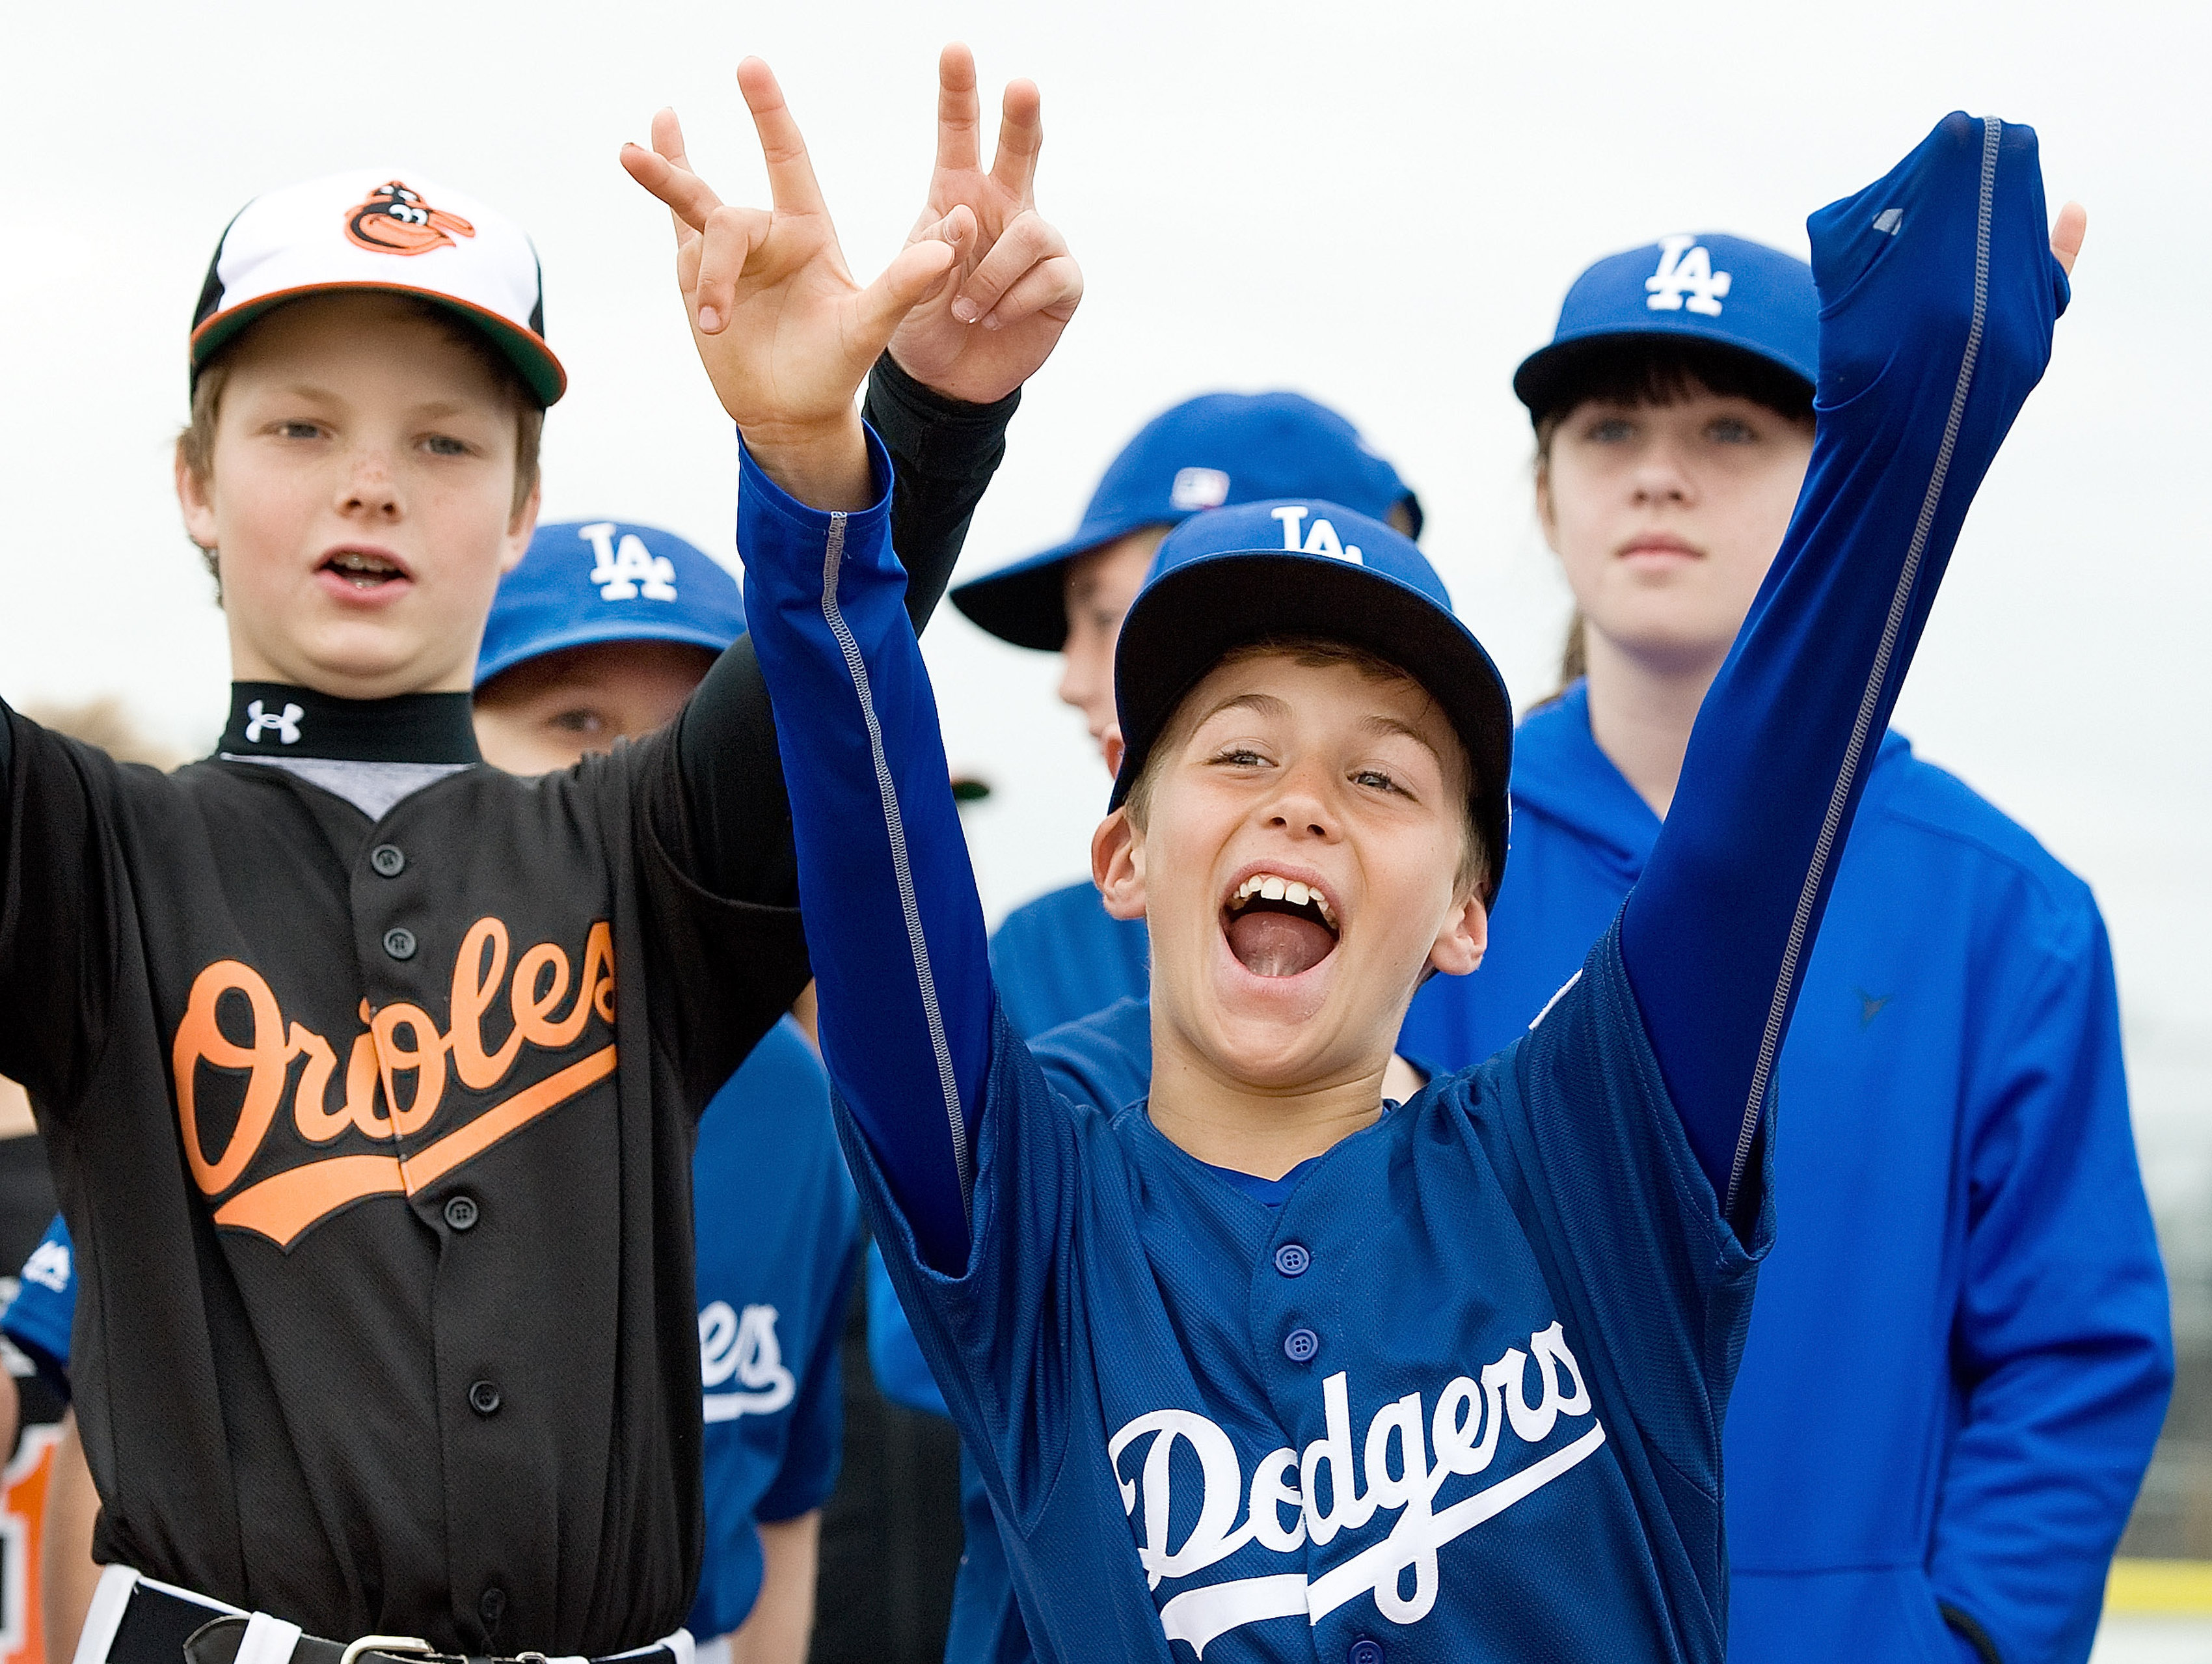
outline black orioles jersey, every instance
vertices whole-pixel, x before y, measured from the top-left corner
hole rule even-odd
[[[808,977],[774,731],[748,642],[725,654],[676,725],[568,774],[520,781],[479,761],[461,693],[355,704],[284,686],[240,684],[219,755],[166,777],[48,733],[0,705],[0,1070],[30,1088],[80,1259],[72,1374],[87,1454],[103,1501],[97,1555],[330,1637],[415,1634],[452,1653],[603,1654],[651,1642],[679,1625],[691,1600],[703,1529],[690,1160],[696,1114]],[[883,363],[867,410],[892,449],[917,623],[941,593],[1014,405],[951,405]]]
[[[692,1124],[707,1095],[802,988],[808,972],[794,912],[710,898],[687,873],[672,732],[567,773],[526,782],[473,762],[465,694],[347,706],[295,688],[241,687],[225,753],[166,778],[13,720],[7,923],[0,936],[7,1064],[38,1106],[82,1268],[74,1370],[84,1443],[104,1500],[99,1555],[329,1634],[419,1633],[455,1650],[612,1651],[673,1630],[686,1609],[701,1529],[697,1364],[688,1207]],[[352,776],[445,769],[374,818],[343,796]],[[247,740],[256,708],[289,716],[290,746],[273,726]],[[318,744],[315,729],[367,716],[370,729]],[[283,766],[319,750],[327,786]]]

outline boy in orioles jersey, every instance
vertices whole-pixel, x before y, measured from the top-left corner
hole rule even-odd
[[[167,777],[119,766],[0,707],[0,1070],[29,1089],[81,1259],[72,1362],[83,1447],[103,1502],[94,1548],[107,1566],[78,1655],[152,1664],[323,1661],[368,1637],[370,1653],[686,1658],[702,1535],[699,1318],[694,1302],[690,1154],[699,1111],[805,984],[783,795],[762,683],[744,642],[720,655],[676,721],[641,742],[539,780],[516,780],[480,760],[468,693],[493,588],[528,545],[539,424],[563,376],[544,339],[536,257],[512,222],[453,191],[382,171],[319,181],[257,198],[223,232],[192,331],[193,413],[176,466],[186,526],[219,573],[237,681],[218,754]],[[988,175],[974,155],[973,70],[948,53],[939,168],[916,236],[875,285],[823,284],[781,326],[863,378],[889,347],[870,396],[910,458],[902,508],[926,614],[997,454],[1012,391],[1058,338],[1080,280],[1026,199],[1038,128],[1033,88],[1009,94],[1006,154]],[[659,167],[681,168],[681,135],[658,121]],[[958,320],[980,305],[1002,326],[985,333]]]
[[[840,1452],[837,1340],[856,1245],[855,1203],[830,1125],[825,1080],[810,1043],[793,1020],[771,1028],[703,1112],[692,1161],[704,1428],[706,1542],[699,1589],[686,1622],[702,1660],[726,1664],[800,1664],[812,1619],[817,1512],[836,1478]],[[567,770],[624,740],[642,741],[672,720],[717,656],[744,632],[738,582],[702,551],[659,528],[592,521],[538,526],[523,562],[500,582],[478,657],[474,728],[487,763],[526,777]],[[20,1291],[0,1318],[0,1332],[36,1362],[40,1381],[66,1395],[75,1294],[73,1246],[58,1218],[25,1265]],[[84,1612],[58,1588],[45,1600],[69,1657]],[[88,1539],[55,1544],[64,1569],[87,1557]],[[61,1460],[82,1462],[70,1440]]]
[[[1791,531],[1692,737],[1675,807],[1620,917],[1522,1041],[1391,1107],[1380,1085],[1406,1008],[1424,976],[1474,970],[1505,862],[1510,713],[1498,676],[1413,546],[1376,521],[1311,500],[1219,509],[1171,533],[1121,631],[1115,677],[1125,751],[1093,862],[1107,904],[1151,927],[1154,1058],[1149,1100],[1106,1113],[1061,1097],[997,1013],[979,910],[888,527],[885,460],[854,421],[808,420],[769,362],[719,339],[702,356],[748,446],[740,506],[753,631],[782,738],[825,1051],[854,1173],[917,1334],[992,1491],[1027,1630],[1041,1657],[1240,1660],[1722,1659],[1727,1624],[1719,1434],[1772,1212],[1765,1180],[1774,1058],[1862,783],[1973,493],[2046,361],[2082,224],[2075,210],[2048,230],[2033,132],[1957,113],[1875,186],[1814,216],[1811,237],[1822,296],[1819,439]],[[726,259],[688,299],[719,313],[772,287]]]

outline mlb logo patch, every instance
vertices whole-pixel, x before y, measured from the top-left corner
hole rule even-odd
[[[1231,489],[1231,477],[1221,470],[1206,467],[1184,467],[1176,473],[1170,488],[1170,506],[1176,510],[1198,510],[1220,507],[1227,502]]]

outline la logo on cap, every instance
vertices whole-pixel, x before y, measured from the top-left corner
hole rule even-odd
[[[431,206],[401,181],[394,179],[370,192],[367,198],[348,212],[345,235],[353,245],[373,252],[407,256],[420,254],[435,248],[456,247],[455,237],[473,238],[477,232],[470,221],[459,215]]]
[[[673,562],[667,557],[653,555],[635,533],[625,533],[617,543],[614,535],[619,527],[613,522],[596,522],[579,528],[578,537],[590,545],[597,558],[589,580],[599,586],[601,598],[608,601],[644,599],[672,602],[678,599]]]
[[[1300,505],[1275,508],[1269,512],[1282,524],[1285,552],[1312,553],[1364,564],[1362,552],[1357,546],[1341,545],[1333,523],[1326,518],[1313,517],[1302,544],[1299,538],[1300,525],[1309,518],[1310,509]]]
[[[1678,311],[1686,309],[1702,315],[1718,316],[1723,311],[1722,299],[1730,292],[1731,273],[1711,271],[1710,251],[1690,235],[1674,235],[1662,240],[1658,271],[1644,283],[1649,294],[1646,305],[1651,310]]]

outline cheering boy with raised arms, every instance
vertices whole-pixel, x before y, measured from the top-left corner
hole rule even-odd
[[[739,509],[756,637],[787,763],[805,918],[848,1149],[907,1309],[1006,1523],[1017,1594],[1040,1656],[1232,1660],[1721,1659],[1726,1644],[1719,1433],[1771,1216],[1763,1171],[1775,1056],[1862,782],[1972,493],[2045,363],[2068,285],[2047,234],[2033,132],[1954,114],[1885,180],[1811,222],[1823,298],[1818,442],[1790,534],[1696,727],[1673,813],[1621,917],[1524,1039],[1483,1066],[1388,1105],[1380,1081],[1420,978],[1475,968],[1504,859],[1510,712],[1498,679],[1416,549],[1382,525],[1319,502],[1220,509],[1172,533],[1121,634],[1115,680],[1126,750],[1093,865],[1109,905],[1151,926],[1155,1062],[1151,1100],[1109,1116],[1060,1099],[995,1012],[981,923],[886,524],[887,464],[851,409],[856,377],[823,343],[796,354],[765,331],[701,337],[708,371],[749,446]],[[775,315],[818,204],[795,136],[765,131],[778,204],[699,265],[693,315]],[[2070,210],[2057,236],[2069,262],[2081,226]]]

